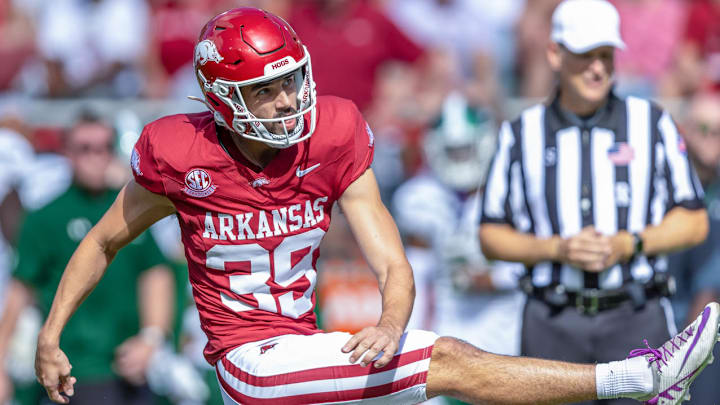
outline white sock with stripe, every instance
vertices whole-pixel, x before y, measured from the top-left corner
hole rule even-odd
[[[596,364],[596,386],[598,399],[635,398],[647,396],[652,393],[654,377],[648,362],[644,357],[635,357],[629,359],[607,363]]]

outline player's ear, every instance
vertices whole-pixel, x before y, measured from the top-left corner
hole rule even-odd
[[[546,52],[547,58],[550,66],[553,71],[556,72],[560,71],[562,63],[562,46],[557,43],[552,41],[548,41]]]

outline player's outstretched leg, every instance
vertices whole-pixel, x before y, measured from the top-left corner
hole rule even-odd
[[[426,389],[428,398],[438,395],[450,396],[471,403],[512,404],[553,404],[577,402],[598,398],[595,387],[595,365],[582,365],[523,357],[513,357],[497,355],[482,351],[469,344],[454,338],[440,337],[434,345],[428,373]]]
[[[710,303],[693,323],[658,349],[635,349],[626,360],[594,365],[584,365],[520,357],[499,356],[485,352],[457,339],[444,337],[437,340],[433,349],[427,380],[427,396],[447,395],[472,403],[513,404],[558,404],[599,399],[622,398],[633,398],[651,405],[678,405],[685,397],[690,385],[704,367],[712,361],[712,349],[718,338],[718,330],[720,319],[720,306],[716,303]]]

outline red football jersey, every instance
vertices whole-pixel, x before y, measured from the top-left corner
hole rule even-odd
[[[317,104],[317,125],[314,134],[307,140],[282,150],[264,169],[257,171],[240,157],[232,158],[224,147],[229,141],[221,142],[211,112],[168,116],[152,122],[145,127],[134,149],[131,164],[136,182],[151,191],[169,198],[177,209],[189,270],[189,276],[203,329],[209,341],[203,354],[212,365],[229,350],[245,343],[285,334],[311,334],[319,332],[313,310],[315,305],[316,263],[319,254],[318,247],[329,226],[332,206],[348,186],[366,170],[372,162],[374,138],[370,129],[353,103],[336,97],[319,97]]]

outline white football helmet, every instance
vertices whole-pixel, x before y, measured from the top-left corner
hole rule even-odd
[[[464,192],[471,191],[479,187],[484,178],[495,149],[496,137],[496,128],[489,115],[484,111],[470,107],[464,97],[458,93],[451,93],[445,100],[440,117],[425,135],[423,146],[426,159],[430,168],[443,183],[456,190]]]

